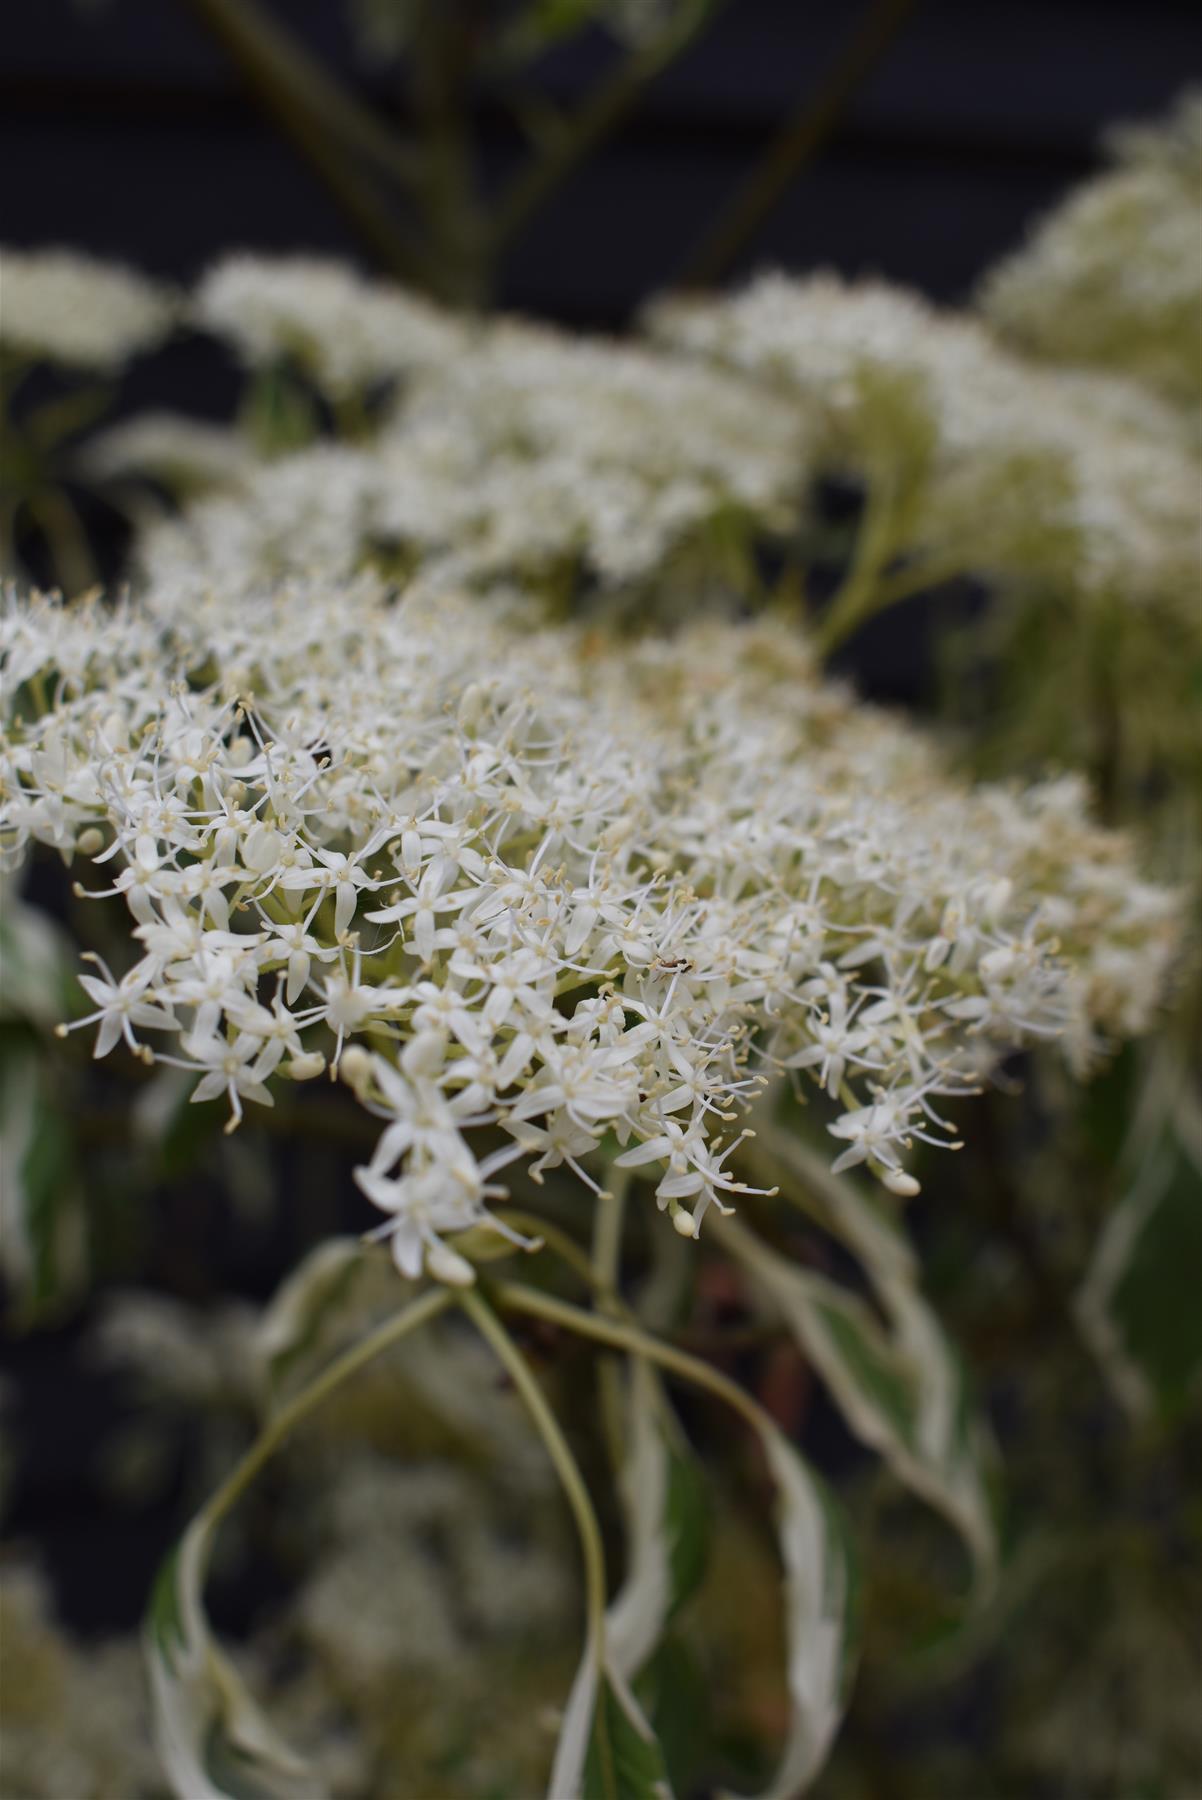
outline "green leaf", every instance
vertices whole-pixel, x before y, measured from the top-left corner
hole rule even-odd
[[[668,1404],[653,1372],[643,1359],[631,1358],[627,1400],[627,1460],[619,1480],[627,1530],[627,1575],[605,1614],[603,1662],[599,1662],[596,1645],[587,1645],[566,1709],[552,1777],[552,1800],[583,1793],[589,1800],[664,1800],[672,1794],[662,1749],[630,1686],[657,1649],[667,1621],[699,1580],[705,1557],[705,1503],[698,1470],[670,1438]]]
[[[1170,1112],[1150,1141],[1140,1141],[1137,1165],[1124,1196],[1106,1224],[1076,1305],[1082,1329],[1110,1376],[1117,1394],[1137,1415],[1155,1407],[1170,1415],[1181,1408],[1196,1388],[1202,1369],[1202,1310],[1198,1298],[1198,1273],[1202,1266],[1202,1115],[1184,1100]]]
[[[87,1256],[72,1117],[56,1102],[53,1079],[35,1039],[25,1031],[6,1030],[0,1047],[0,1264],[19,1311],[31,1316],[77,1293],[87,1278]]]
[[[0,872],[0,1015],[21,1017],[41,1026],[54,1027],[71,1012],[75,999],[73,976],[75,957],[68,936],[59,923],[40,908],[29,904],[18,895],[13,877]]]
[[[307,1775],[304,1764],[280,1740],[248,1692],[234,1668],[212,1639],[203,1607],[202,1588],[213,1534],[207,1513],[201,1513],[162,1566],[152,1594],[142,1635],[152,1695],[155,1743],[169,1782],[179,1800],[317,1800],[319,1790]]]
[[[661,1746],[631,1696],[623,1696],[608,1677],[600,1685],[584,1771],[583,1800],[671,1800],[672,1791]]]
[[[709,1506],[702,1475],[694,1461],[671,1451],[669,1457],[666,1521],[671,1570],[671,1617],[675,1614],[701,1584],[707,1563],[709,1543]]]
[[[670,1632],[660,1644],[638,1683],[638,1696],[661,1745],[674,1790],[685,1794],[695,1792],[703,1769],[712,1762],[715,1752],[714,1738],[709,1728],[712,1714],[706,1675],[694,1650],[679,1633]]]
[[[823,1380],[853,1433],[882,1456],[900,1480],[952,1522],[971,1550],[981,1588],[988,1588],[996,1571],[996,1538],[985,1476],[988,1440],[969,1403],[963,1371],[916,1282],[913,1260],[903,1238],[858,1195],[825,1173],[823,1196],[830,1204],[829,1185],[836,1188],[840,1234],[859,1252],[876,1291],[883,1318],[861,1299],[821,1274],[794,1266],[733,1220],[719,1220],[713,1229],[766,1294]]]
[[[675,1443],[666,1423],[672,1417],[657,1379],[644,1359],[632,1359],[629,1380],[627,1434],[629,1454],[620,1482],[628,1541],[626,1578],[606,1613],[607,1662],[624,1683],[632,1683],[654,1652],[668,1621],[695,1589],[704,1571],[707,1548],[707,1506],[703,1482],[695,1463]]]
[[[767,1423],[761,1431],[768,1462],[778,1490],[778,1534],[785,1574],[784,1591],[791,1721],[777,1774],[757,1800],[794,1800],[806,1791],[826,1761],[846,1703],[855,1658],[859,1620],[859,1579],[853,1547],[841,1509],[791,1444]]]

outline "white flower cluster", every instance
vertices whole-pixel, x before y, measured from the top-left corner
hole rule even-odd
[[[45,361],[110,374],[137,353],[153,348],[172,330],[177,314],[177,300],[169,289],[132,270],[70,250],[54,248],[24,251],[6,247],[0,250],[0,341],[9,358]]]
[[[1120,841],[1089,827],[1076,786],[968,792],[947,781],[915,736],[817,681],[787,627],[711,627],[622,647],[581,629],[523,630],[494,602],[392,600],[367,581],[195,598],[177,611],[10,598],[2,628],[9,716],[2,752],[2,840],[11,863],[33,839],[97,865],[89,891],[119,896],[129,909],[139,958],[125,972],[84,975],[99,1056],[119,1045],[196,1074],[195,1100],[226,1096],[235,1125],[247,1101],[271,1105],[270,1078],[340,1069],[383,1130],[358,1182],[384,1212],[399,1267],[464,1280],[472,1271],[440,1238],[484,1220],[502,1168],[524,1158],[534,1176],[564,1163],[596,1189],[584,1163],[597,1151],[648,1174],[681,1232],[695,1233],[706,1208],[746,1189],[727,1165],[740,1140],[730,1126],[767,1074],[808,1069],[837,1104],[838,1168],[863,1162],[900,1194],[915,1191],[903,1160],[914,1139],[943,1137],[936,1097],[968,1093],[1001,1048],[1062,1034],[1074,1056],[1088,1055],[1095,1030],[1136,1032],[1153,1014],[1174,940],[1175,899],[1136,880]]]
[[[456,317],[389,283],[367,279],[336,260],[305,256],[268,258],[245,252],[224,257],[202,278],[192,302],[194,324],[231,342],[247,366],[261,369],[291,358],[331,397],[337,399],[460,355],[469,333]]]
[[[1135,384],[1100,374],[1042,368],[1009,355],[976,321],[940,312],[914,294],[877,283],[849,284],[830,274],[801,280],[769,274],[728,299],[661,301],[647,317],[656,338],[797,395],[823,436],[818,459],[893,492],[899,502],[898,554],[919,553],[950,572],[1053,577],[1088,591],[1193,604],[1200,576],[1197,513],[1199,469],[1178,413]]]
[[[291,572],[349,573],[372,555],[407,571],[419,565],[437,585],[517,575],[538,579],[584,575],[607,588],[646,577],[707,528],[742,518],[785,526],[798,501],[805,459],[802,415],[726,374],[645,348],[571,337],[530,325],[506,322],[464,336],[456,352],[417,370],[378,439],[366,446],[320,446],[256,469],[238,493],[213,498],[149,537],[142,557],[153,581],[274,577]],[[358,345],[361,298],[347,289],[335,323],[314,312],[309,329],[339,355]],[[381,350],[360,364],[361,382],[386,373]],[[292,298],[299,318],[312,300],[301,282]],[[276,279],[271,265],[255,265],[265,289]]]
[[[89,478],[105,482],[147,476],[182,497],[210,489],[238,485],[250,476],[255,460],[245,437],[236,429],[167,410],[136,415],[91,436],[79,452],[78,466]]]
[[[999,265],[982,285],[981,306],[996,326],[1018,344],[1035,353],[1070,362],[1096,364],[1136,377],[1196,411],[1202,392],[1202,90],[1187,91],[1163,125],[1122,130],[1111,135],[1116,166],[1076,190],[1037,226],[1027,245]]]

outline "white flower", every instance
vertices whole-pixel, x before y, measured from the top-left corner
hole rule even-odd
[[[80,984],[97,1007],[96,1011],[57,1028],[60,1033],[98,1023],[94,1055],[97,1059],[108,1054],[122,1038],[136,1054],[143,1048],[132,1031],[134,1026],[152,1030],[170,1029],[172,1022],[170,1013],[155,1005],[149,995],[149,978],[141,967],[132,968],[119,983],[97,955],[90,958],[103,970],[103,976],[80,975]]]
[[[1,330],[6,351],[16,356],[109,373],[141,351],[154,347],[172,329],[178,305],[170,290],[129,269],[69,250],[53,248],[24,251],[6,247],[0,249]]]
[[[196,1098],[226,1097],[236,1126],[248,1102],[271,1103],[271,1080],[334,1068],[382,1129],[358,1182],[384,1211],[399,1268],[461,1281],[466,1264],[441,1236],[491,1222],[504,1168],[524,1163],[535,1180],[563,1165],[600,1193],[606,1156],[645,1176],[678,1230],[694,1236],[708,1207],[738,1200],[738,1117],[777,1070],[814,1078],[827,1094],[840,1167],[863,1164],[900,1194],[913,1189],[904,1161],[912,1141],[947,1142],[936,1098],[967,1096],[1012,1045],[1057,1036],[1080,1062],[1102,1034],[1137,1031],[1152,1019],[1177,934],[1177,898],[1134,880],[1123,843],[1090,826],[1080,785],[1062,781],[1025,791],[957,786],[915,735],[815,679],[804,649],[785,625],[696,625],[671,637],[608,638],[588,626],[534,629],[504,606],[317,580],[258,595],[217,585],[182,609],[170,590],[114,613],[11,598],[0,622],[0,647],[19,676],[0,750],[4,789],[0,837],[15,860],[31,840],[30,808],[56,796],[62,828],[42,833],[69,854],[84,832],[100,835],[113,878],[96,898],[128,913],[132,967],[90,982],[101,1054],[118,1042],[197,1075]]]

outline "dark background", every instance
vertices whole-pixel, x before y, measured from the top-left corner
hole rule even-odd
[[[962,300],[982,268],[1019,239],[1027,222],[1097,165],[1097,133],[1112,121],[1158,112],[1202,66],[1202,33],[1189,0],[919,0],[834,133],[741,260],[744,268],[767,262],[800,269],[822,264],[916,284],[939,299]],[[3,152],[0,240],[24,246],[62,241],[184,279],[229,246],[357,253],[358,246],[309,171],[248,98],[184,0],[30,0],[6,6],[0,36],[0,142]],[[866,6],[797,0],[730,0],[712,28],[651,86],[615,138],[541,211],[503,269],[500,300],[577,324],[616,325],[635,303],[676,276],[719,206],[802,97],[815,91]],[[383,110],[395,112],[396,77],[355,60],[340,0],[265,0],[277,15]],[[545,65],[545,91],[570,107],[614,51],[600,32],[571,44]],[[517,138],[499,109],[483,109],[476,125],[485,181],[500,181],[516,159]]]

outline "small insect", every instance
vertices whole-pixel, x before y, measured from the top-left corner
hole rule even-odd
[[[663,973],[673,973],[677,974],[691,970],[694,966],[692,960],[684,956],[672,957],[663,957],[657,956],[651,966],[652,970]]]

